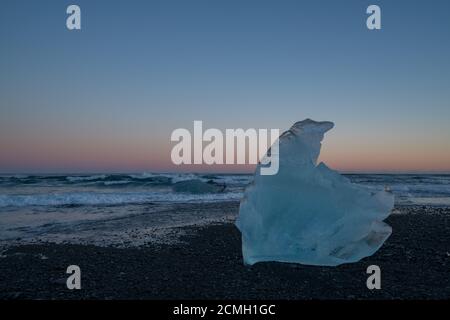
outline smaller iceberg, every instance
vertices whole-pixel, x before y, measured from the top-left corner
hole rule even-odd
[[[208,182],[204,182],[198,179],[189,180],[177,182],[171,188],[176,192],[180,192],[197,194],[210,193],[217,193],[225,191],[225,185],[215,183],[214,181],[210,180]]]
[[[259,175],[261,163],[256,170],[254,181],[246,190],[240,205],[239,215],[236,224],[242,235],[242,250],[245,265],[265,261],[275,261],[327,266],[335,266],[345,263],[356,262],[375,253],[390,235],[393,229],[382,221],[389,216],[394,204],[394,197],[392,193],[384,191],[374,191],[362,186],[353,184],[345,177],[327,167],[324,163],[317,163],[324,134],[335,125],[331,122],[318,122],[308,119],[296,123],[279,137],[279,172],[274,175]]]

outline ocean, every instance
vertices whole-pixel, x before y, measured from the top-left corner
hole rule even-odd
[[[141,173],[137,174],[95,174],[53,175],[0,175],[0,241],[30,239],[59,240],[72,239],[75,234],[86,239],[120,239],[120,230],[129,230],[134,224],[137,229],[142,229],[143,215],[145,220],[146,233],[155,234],[157,229],[201,223],[203,221],[225,219],[229,213],[217,214],[213,217],[202,211],[194,210],[177,210],[182,205],[197,205],[239,201],[245,188],[252,180],[252,175],[240,174],[178,174]],[[450,175],[440,174],[421,175],[411,174],[345,174],[351,181],[378,190],[388,188],[395,194],[397,205],[450,206]]]

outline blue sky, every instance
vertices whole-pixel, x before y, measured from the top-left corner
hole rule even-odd
[[[324,143],[322,159],[333,167],[343,171],[450,171],[450,34],[450,1],[264,1],[236,0],[134,1],[2,1],[0,12],[0,172],[125,171],[175,171],[170,162],[170,133],[178,127],[191,128],[193,120],[203,120],[206,127],[225,128],[274,128],[287,129],[295,122],[308,117],[317,120],[330,120],[337,124]],[[382,31],[369,31],[366,27],[366,7],[371,4],[380,5],[382,12]],[[82,31],[66,30],[66,6],[78,3],[82,12]]]

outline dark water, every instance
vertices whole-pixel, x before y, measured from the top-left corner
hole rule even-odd
[[[252,175],[235,175],[169,174],[100,174],[96,175],[48,175],[44,176],[34,175],[21,175],[0,176],[0,208],[9,207],[81,205],[113,205],[155,202],[204,202],[234,200],[240,199],[243,190],[252,180]],[[450,198],[450,175],[403,175],[381,174],[350,174],[346,175],[352,182],[365,185],[375,189],[383,189],[387,186],[395,194],[398,202],[403,203],[417,199],[430,198]]]
[[[154,226],[178,226],[184,223],[196,223],[203,219],[209,219],[208,215],[194,210],[183,214],[173,208],[179,204],[212,204],[225,201],[238,201],[242,196],[244,188],[252,181],[252,175],[200,174],[160,174],[146,173],[136,174],[52,175],[0,175],[0,240],[56,235],[63,240],[66,235],[77,233],[83,233],[91,238],[118,236],[118,228],[131,227],[139,221],[136,217],[147,215],[145,221],[151,220]],[[378,190],[389,188],[395,195],[397,205],[429,205],[446,206],[450,205],[450,175],[351,174],[346,176],[353,182]]]

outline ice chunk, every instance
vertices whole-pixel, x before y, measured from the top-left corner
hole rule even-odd
[[[181,192],[198,194],[205,193],[211,193],[224,192],[225,186],[221,184],[218,184],[211,180],[207,182],[202,181],[197,179],[188,180],[177,182],[171,188],[176,192]]]
[[[239,214],[236,224],[242,234],[242,251],[245,265],[263,261],[274,261],[298,263],[312,265],[334,266],[346,263],[355,262],[376,252],[392,232],[391,227],[382,221],[390,214],[394,204],[394,197],[391,193],[383,191],[375,192],[365,187],[353,184],[346,178],[329,168],[323,163],[316,165],[324,134],[335,125],[331,122],[318,122],[309,119],[296,123],[279,137],[279,158],[280,164],[278,173],[274,175],[260,175],[259,164],[256,171],[253,183],[248,186],[241,202]]]

